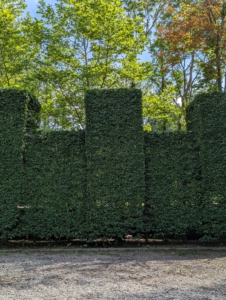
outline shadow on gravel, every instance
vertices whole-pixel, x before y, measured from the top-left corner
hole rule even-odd
[[[56,251],[39,250],[39,251],[23,250],[19,253],[1,252],[0,259],[0,298],[5,300],[12,299],[56,299],[60,300],[71,299],[110,299],[114,300],[118,299],[189,300],[226,300],[226,287],[225,283],[226,273],[226,251],[171,250],[152,249],[147,251],[100,251],[87,252],[75,249]],[[6,294],[15,291],[16,298],[7,298]]]
[[[0,250],[0,264],[3,262],[12,264],[18,262],[25,270],[34,269],[36,265],[39,266],[57,269],[66,267],[64,265],[71,268],[76,267],[78,263],[84,268],[93,268],[96,266],[104,268],[116,263],[126,263],[128,262],[136,265],[154,262],[162,263],[166,262],[171,263],[176,262],[197,261],[207,260],[213,262],[217,259],[222,258],[226,258],[226,251],[192,250],[170,250],[154,249],[142,251],[143,250],[131,251],[119,251],[121,250],[113,251],[110,250],[106,251],[103,250],[99,251],[87,251],[75,249],[59,249],[56,251],[52,250],[40,249],[39,251],[25,250],[10,251],[6,250]],[[226,259],[225,261],[225,269],[226,267]]]
[[[208,287],[204,286],[202,286],[198,288],[192,288],[186,287],[188,288],[183,290],[179,288],[162,288],[164,289],[159,288],[158,290],[149,292],[139,293],[131,293],[128,298],[124,298],[128,300],[131,299],[132,300],[138,299],[147,300],[151,299],[152,300],[203,300],[225,300],[226,296],[226,288],[225,283],[221,283],[223,284],[213,285]],[[119,298],[110,298],[113,300],[114,299],[115,300]]]

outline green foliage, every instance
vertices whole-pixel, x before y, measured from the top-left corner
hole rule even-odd
[[[166,133],[158,134],[145,132],[145,166],[146,170],[145,175],[146,190],[145,199],[145,227],[148,232],[152,232],[157,237],[185,237],[190,230],[198,229],[200,223],[201,213],[201,197],[200,174],[199,151],[199,146],[196,137],[193,133]]]
[[[1,29],[0,40],[1,41],[0,46],[0,88],[14,88],[27,89],[29,84],[29,90],[31,90],[34,85],[29,79],[34,72],[34,62],[40,49],[34,41],[31,31],[32,24],[30,15],[24,16],[24,12],[26,5],[24,0],[0,0],[0,25]],[[37,84],[35,89],[37,94]]]
[[[88,196],[87,217],[90,238],[98,237],[107,238],[105,237],[121,238],[126,234],[131,234],[142,231],[142,204],[144,201],[144,162],[143,143],[141,95],[140,90],[132,89],[120,89],[116,90],[91,90],[87,92],[85,100],[87,121],[86,122],[86,144],[87,166],[87,192]]]
[[[81,233],[81,226],[85,220],[83,218],[84,210],[83,206],[85,198],[86,181],[85,138],[83,131],[74,132],[60,131],[53,132],[42,134],[34,134],[26,137],[25,169],[23,205],[29,207],[23,210],[19,230],[20,234],[29,234],[41,238],[49,238],[53,237],[57,238],[64,237],[68,238],[79,237]]]
[[[225,220],[226,202],[225,174],[226,162],[225,154],[226,144],[225,132],[226,94],[218,92],[200,95],[187,107],[187,120],[188,132],[175,133],[143,133],[141,114],[142,110],[140,90],[132,89],[89,90],[86,94],[85,102],[87,119],[85,131],[62,131],[42,132],[38,130],[40,106],[37,100],[24,91],[14,90],[0,90],[0,139],[1,143],[0,154],[0,238],[31,236],[48,239],[53,238],[79,238],[91,241],[97,238],[122,238],[125,234],[140,235],[146,233],[152,233],[154,237],[171,238],[184,238],[192,232],[201,235],[203,242],[226,236],[226,224]]]
[[[180,107],[180,106],[176,101],[175,97],[176,93],[174,88],[172,86],[167,88],[159,95],[150,92],[150,91],[146,90],[143,96],[143,116],[146,121],[144,128],[147,131],[154,131],[163,132],[161,131],[184,130],[185,128],[185,121],[184,114],[185,116],[185,111],[184,107]]]
[[[203,198],[204,202],[203,219],[203,228],[207,237],[226,237],[226,224],[225,220],[226,206],[226,189],[225,180],[226,158],[225,154],[226,144],[226,134],[225,136],[226,126],[225,118],[226,114],[226,93],[215,92],[213,93],[198,95],[187,110],[188,129],[196,132],[200,142],[200,159],[202,167],[202,189],[204,193]]]
[[[23,91],[11,90],[0,90],[0,156],[0,210],[1,214],[0,221],[0,236],[4,237],[8,234],[10,237],[10,233],[17,223],[19,216],[19,211],[17,207],[22,202],[23,172],[23,162],[24,138],[25,130],[28,131],[33,129],[37,124],[37,117],[40,107],[36,100]]]
[[[81,0],[79,1],[57,0],[55,7],[46,4],[45,1],[39,1],[38,10],[41,20],[38,27],[37,21],[31,26],[39,44],[43,48],[37,66],[37,74],[36,78],[42,83],[42,87],[46,89],[40,96],[42,104],[42,118],[45,122],[45,127],[49,127],[53,124],[66,129],[85,127],[85,120],[84,97],[86,90],[96,88],[100,89],[126,87],[130,86],[131,82],[135,82],[144,78],[145,74],[149,72],[151,68],[149,63],[140,63],[137,56],[142,53],[147,42],[144,32],[143,23],[140,17],[132,18],[127,15],[120,0]]]

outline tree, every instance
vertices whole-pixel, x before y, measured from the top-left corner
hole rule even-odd
[[[47,127],[53,125],[57,127],[68,129],[85,127],[85,123],[84,104],[83,100],[85,91],[92,88],[110,88],[129,87],[132,81],[137,82],[142,81],[146,74],[150,73],[151,67],[148,63],[139,63],[138,54],[142,53],[147,43],[142,20],[139,16],[132,18],[127,15],[120,0],[58,0],[55,7],[48,5],[47,6],[43,0],[39,2],[38,13],[42,16],[38,26],[33,26],[34,36],[37,36],[36,42],[39,42],[42,49],[38,65],[36,78],[40,81],[42,86],[47,90],[47,94],[43,93],[40,99],[43,107],[42,114],[42,118]]]
[[[153,1],[153,0],[142,1],[138,0],[125,0],[123,1],[125,9],[129,16],[134,18],[138,16],[142,18],[145,30],[145,34],[149,41],[148,45],[151,61],[149,62],[152,72],[146,73],[144,78],[140,86],[142,88],[143,96],[143,115],[145,124],[144,127],[147,130],[159,131],[174,130],[181,130],[185,128],[184,115],[184,108],[179,105],[177,99],[181,97],[177,87],[178,87],[180,80],[173,80],[172,75],[168,70],[168,66],[167,61],[161,53],[165,46],[165,43],[156,37],[156,26],[162,25],[169,21],[171,15],[167,9],[169,4],[168,0]],[[177,8],[180,5],[175,1],[169,1]]]
[[[163,130],[175,128],[178,123],[178,129],[183,129],[185,124],[184,120],[185,108],[189,102],[193,99],[196,94],[202,91],[217,90],[221,91],[223,86],[226,90],[225,53],[225,18],[226,6],[225,1],[196,1],[192,0],[187,2],[175,1],[160,1],[162,5],[165,4],[164,11],[161,11],[155,24],[155,30],[150,41],[150,52],[153,74],[147,79],[147,95],[144,102],[144,110],[145,114],[149,113],[149,118],[152,129],[160,128]],[[172,103],[177,104],[179,99],[181,102],[181,107],[171,108]],[[154,108],[156,105],[162,109],[156,111],[162,112],[156,114]],[[165,114],[166,111],[175,113],[169,113]],[[173,94],[167,91],[174,91]],[[149,108],[146,110],[145,105]]]
[[[14,87],[18,87],[22,88],[25,87],[25,83],[27,76],[29,72],[29,67],[31,59],[35,54],[35,48],[30,39],[29,40],[28,27],[29,16],[23,19],[22,15],[26,6],[23,0],[13,0],[9,1],[5,0],[0,0],[0,24],[1,28],[0,39],[0,87],[3,88]]]
[[[143,96],[143,115],[145,122],[144,129],[148,131],[153,131],[162,132],[171,130],[176,131],[176,130],[180,131],[185,129],[185,120],[184,116],[185,114],[184,107],[181,106],[178,100],[175,96],[176,94],[175,88],[171,86],[172,87],[165,88],[159,95],[151,92],[151,90],[146,91]]]
[[[159,38],[165,42],[166,48],[162,54],[168,59],[168,65],[174,68],[180,64],[183,59],[184,63],[184,67],[182,72],[186,72],[187,66],[189,70],[189,77],[187,80],[184,76],[186,87],[184,87],[185,95],[185,101],[187,101],[186,97],[188,93],[192,95],[192,90],[195,85],[199,88],[210,88],[214,89],[214,84],[220,92],[222,91],[223,81],[223,75],[225,67],[225,54],[226,30],[225,26],[226,14],[226,2],[219,0],[213,1],[209,0],[203,1],[188,1],[180,6],[180,10],[176,10],[170,6],[168,8],[172,15],[169,23],[158,28],[159,32]],[[188,63],[188,58],[191,61]]]

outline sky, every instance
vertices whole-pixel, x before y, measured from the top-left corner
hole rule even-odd
[[[29,11],[32,16],[36,16],[36,13],[38,0],[25,0],[25,1],[27,5],[27,11]],[[55,5],[53,4],[57,1],[53,0],[45,0],[46,3],[51,5]]]
[[[36,12],[37,8],[38,0],[25,0],[25,1],[27,5],[27,10],[33,17],[37,16]],[[147,50],[142,53],[144,54],[137,56],[139,57],[141,62],[145,62],[150,61],[150,57],[149,50]],[[56,1],[57,0],[45,0],[46,3],[52,5],[54,5]],[[177,101],[178,104],[181,105],[181,98],[178,98]]]
[[[27,5],[27,7],[26,11],[27,11],[34,17],[38,15],[36,14],[38,1],[39,0],[25,0],[25,1]],[[146,61],[150,61],[150,53],[149,55],[148,50],[147,50],[145,51],[144,51],[142,55],[139,55],[140,61],[142,62]],[[57,0],[45,0],[46,3],[52,5],[54,5],[56,1]]]

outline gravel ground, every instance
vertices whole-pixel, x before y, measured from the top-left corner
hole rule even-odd
[[[75,250],[66,251],[24,251],[16,254],[6,250],[0,252],[0,300],[29,300],[54,299],[58,300],[81,299],[139,299],[208,300],[212,299],[221,300],[226,299],[226,251],[221,251],[167,250],[158,250],[127,252],[123,251],[99,252],[83,252]]]

